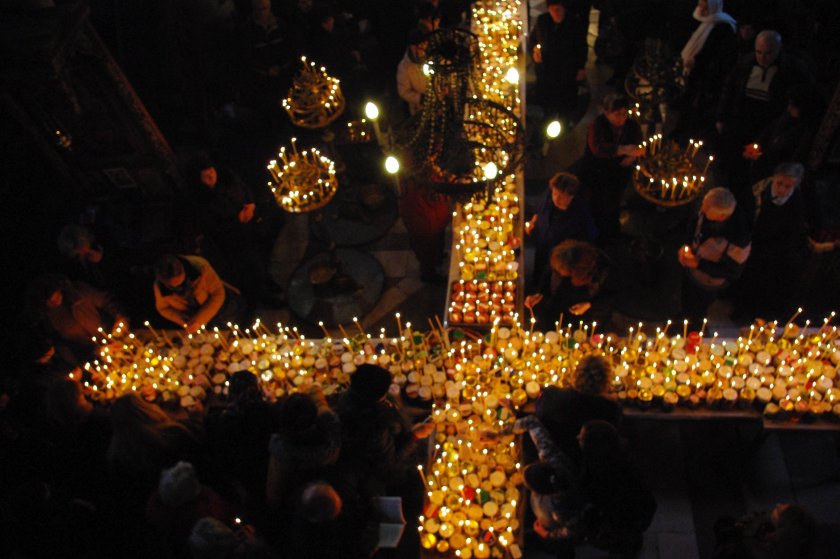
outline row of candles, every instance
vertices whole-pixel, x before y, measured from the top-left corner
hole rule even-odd
[[[421,332],[396,316],[398,337],[368,334],[357,320],[349,330],[340,327],[342,338],[308,339],[289,327],[270,328],[259,322],[246,329],[202,330],[193,335],[149,329],[143,337],[127,331],[99,336],[101,358],[87,365],[85,383],[91,397],[105,401],[133,389],[149,399],[174,400],[188,407],[214,393],[223,394],[231,374],[244,370],[258,375],[269,398],[279,398],[301,386],[318,381],[329,395],[345,388],[358,364],[375,363],[392,372],[392,394],[436,402],[431,417],[438,427],[434,454],[424,475],[428,501],[420,527],[425,545],[460,556],[479,556],[482,543],[490,553],[512,554],[511,545],[515,542],[518,471],[517,450],[504,435],[505,428],[513,419],[511,412],[538,398],[545,385],[565,386],[579,359],[596,352],[613,363],[612,393],[625,404],[719,408],[760,404],[771,417],[808,414],[840,419],[840,382],[837,377],[840,354],[837,327],[831,326],[832,314],[817,328],[795,326],[793,316],[788,323],[756,323],[738,339],[722,339],[714,333],[689,332],[685,321],[681,332],[670,333],[671,322],[652,331],[637,324],[623,336],[598,330],[598,324],[559,325],[548,333],[496,325],[484,336],[460,336],[443,328],[437,319]],[[497,431],[492,444],[483,442],[487,431]]]

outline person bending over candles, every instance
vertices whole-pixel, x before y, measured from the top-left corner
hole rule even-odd
[[[224,325],[228,322],[239,323],[242,305],[238,290],[222,281],[207,260],[197,256],[175,255],[164,255],[155,265],[155,280],[153,286],[157,311],[165,318],[183,328],[189,333],[195,333],[203,326]]]
[[[693,322],[700,324],[708,307],[719,292],[740,276],[751,251],[751,234],[747,219],[738,209],[734,195],[727,188],[717,187],[709,191],[705,196],[696,218],[690,243],[678,249],[678,261],[685,271],[682,288],[683,313]]]
[[[64,276],[53,274],[36,278],[29,286],[27,297],[34,321],[48,333],[56,336],[65,342],[71,353],[79,358],[99,344],[93,338],[101,339],[117,329],[124,331],[128,328],[128,321],[120,306],[109,292],[98,290],[82,282],[72,282]]]
[[[578,195],[581,182],[571,173],[559,172],[549,180],[549,186],[533,217],[525,225],[525,232],[531,237],[536,250],[532,278],[534,284],[540,280],[548,262],[551,249],[563,241],[570,239],[593,242],[598,234],[588,203]]]
[[[525,306],[535,312],[536,328],[545,330],[552,329],[562,314],[572,315],[585,321],[595,319],[608,319],[611,312],[611,295],[614,291],[605,284],[610,276],[610,266],[605,254],[591,244],[579,241],[566,240],[553,248],[550,257],[550,268],[543,273],[536,293],[526,297]]]
[[[622,196],[629,183],[637,157],[643,154],[641,129],[637,121],[629,118],[629,100],[625,95],[612,93],[605,96],[602,102],[602,114],[597,117],[589,127],[586,147],[583,157],[575,166],[580,168],[579,177],[588,191],[596,224],[600,235],[601,244],[619,235],[619,213]]]

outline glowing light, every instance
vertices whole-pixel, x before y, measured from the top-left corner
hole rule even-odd
[[[385,167],[386,171],[390,174],[397,174],[400,169],[400,163],[398,159],[392,155],[388,155],[385,161]]]
[[[554,120],[549,123],[546,128],[546,136],[550,139],[555,139],[561,134],[562,128],[561,124],[558,120]]]
[[[372,120],[376,120],[379,116],[380,112],[378,107],[375,103],[371,102],[367,102],[364,109],[365,114],[368,118]]]

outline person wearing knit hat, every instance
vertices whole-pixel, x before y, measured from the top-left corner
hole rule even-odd
[[[201,484],[191,463],[184,461],[180,461],[173,466],[162,471],[158,488],[150,497],[146,505],[146,517],[149,524],[157,529],[174,552],[185,551],[188,536],[196,521],[204,517],[211,517],[222,522],[230,522],[234,517],[233,507],[213,490]]]
[[[235,532],[219,520],[211,517],[204,517],[196,522],[188,539],[190,553],[193,559],[226,559],[232,556],[239,543]]]
[[[158,490],[160,494],[161,501],[166,505],[172,507],[178,507],[196,498],[201,491],[201,485],[196,476],[194,468],[189,462],[180,461],[172,467],[162,472]]]

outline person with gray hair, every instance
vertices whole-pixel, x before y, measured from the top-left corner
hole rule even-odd
[[[777,31],[765,30],[757,35],[755,42],[755,52],[740,59],[728,76],[722,90],[716,113],[716,129],[723,137],[720,163],[725,167],[731,166],[740,155],[746,145],[754,143],[766,124],[782,114],[786,110],[789,91],[795,86],[813,81],[800,61],[784,50],[781,37]]]
[[[751,232],[743,212],[739,211],[735,197],[727,188],[718,187],[712,189],[705,195],[691,231],[692,235],[688,244],[682,246],[678,252],[678,261],[685,271],[682,289],[683,313],[693,322],[701,322],[706,310],[719,292],[740,276],[751,251]]]
[[[803,269],[807,242],[806,209],[800,186],[805,170],[802,164],[794,162],[783,162],[777,166],[772,176],[765,178],[752,186],[753,199],[747,213],[752,220],[752,234],[753,250],[742,276],[734,287],[736,298],[735,314],[746,319],[753,319],[757,314],[769,319],[779,318],[791,308],[793,289],[797,282],[799,271]]]

